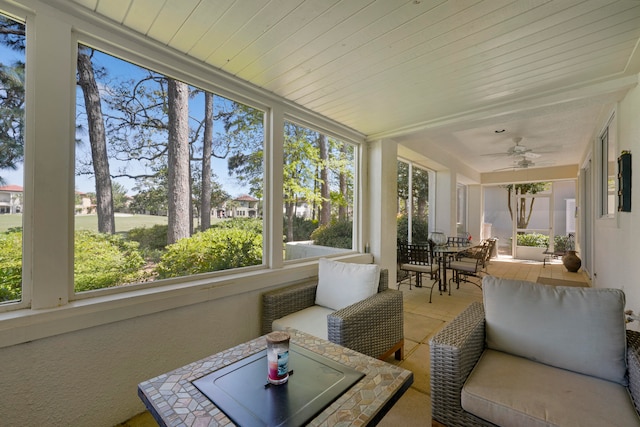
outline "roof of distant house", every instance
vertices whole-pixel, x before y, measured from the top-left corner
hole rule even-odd
[[[248,195],[244,194],[234,199],[234,200],[239,201],[258,201],[258,199],[256,199]]]
[[[0,186],[0,191],[17,192],[23,192],[23,188],[22,186],[14,185],[8,185],[4,186]]]

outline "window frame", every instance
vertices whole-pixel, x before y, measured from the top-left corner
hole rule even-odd
[[[285,265],[281,252],[282,198],[276,189],[281,188],[283,132],[285,117],[354,146],[354,233],[352,254],[343,258],[371,263],[371,256],[357,253],[357,248],[362,250],[362,219],[364,135],[240,80],[228,74],[176,53],[169,48],[95,17],[71,10],[63,14],[51,13],[45,7],[32,11],[2,3],[0,12],[25,24],[27,28],[25,119],[25,155],[24,166],[25,210],[23,246],[23,297],[21,302],[0,304],[0,337],[7,338],[0,347],[52,335],[200,302],[258,290],[300,277],[309,277],[317,271],[317,262],[306,259],[294,266]],[[77,45],[82,44],[243,104],[264,111],[265,162],[264,181],[264,252],[262,265],[133,285],[121,288],[109,288],[75,294],[73,288],[73,265],[74,167],[65,167],[74,164],[75,84]],[[48,158],[52,151],[42,152],[43,135],[65,143],[56,143],[56,155]],[[64,171],[48,183],[43,177],[53,166]],[[48,101],[55,98],[63,107],[49,113]],[[56,213],[44,221],[44,210],[54,204]],[[52,66],[61,71],[52,77],[45,70]],[[35,115],[50,117],[42,123],[35,123]],[[38,67],[38,60],[44,63],[55,58],[47,67]],[[51,126],[52,133],[45,132]]]
[[[611,219],[612,220],[616,218],[616,199],[618,183],[615,178],[617,175],[617,160],[616,156],[617,146],[617,115],[615,109],[611,114],[596,138],[597,169],[598,185],[597,204],[598,202],[598,219],[603,220]],[[609,183],[610,177],[613,177],[613,189],[609,189]],[[613,201],[613,206],[609,206],[611,198]]]
[[[353,198],[352,202],[353,208],[352,243],[352,249],[346,250],[339,255],[345,255],[357,252],[364,252],[362,218],[360,214],[362,211],[362,180],[361,176],[362,164],[364,153],[363,148],[364,144],[356,142],[353,138],[334,131],[330,128],[319,125],[312,122],[300,115],[292,112],[288,112],[284,114],[282,125],[283,139],[280,171],[284,166],[284,129],[287,122],[296,125],[301,126],[318,133],[352,146],[354,150],[354,167]],[[325,256],[315,256],[311,257],[287,260],[283,259],[283,265],[287,265],[294,264],[311,260],[316,260]],[[281,212],[285,202],[282,199],[280,204],[281,208],[278,212]],[[284,214],[278,219],[283,222]],[[325,257],[332,257],[328,253]]]
[[[110,287],[87,291],[75,292],[74,283],[71,284],[69,301],[91,298],[98,296],[117,294],[136,289],[156,288],[186,281],[192,281],[210,278],[222,277],[239,272],[248,272],[268,268],[267,255],[269,244],[265,213],[263,217],[263,255],[261,264],[232,269],[213,271],[209,272],[145,282],[130,283],[124,286]],[[269,107],[262,105],[254,105],[237,99],[243,97],[228,97],[213,89],[198,86],[188,81],[175,77],[190,86],[247,106],[263,112],[263,161],[266,165],[267,147],[268,143],[267,128]],[[106,44],[95,40],[91,37],[77,35],[76,48],[74,52],[74,64],[77,60],[77,46],[81,45],[92,48],[112,57],[129,63],[133,65],[169,77],[173,75],[144,66],[126,57],[117,55],[106,49],[97,46]],[[263,173],[263,184],[264,198],[268,197],[266,167]],[[77,108],[76,95],[74,91],[73,100],[74,112]],[[71,236],[71,245],[73,246],[73,236]],[[83,40],[90,40],[91,45]],[[75,165],[75,151],[73,160]],[[72,178],[76,178],[74,173]]]

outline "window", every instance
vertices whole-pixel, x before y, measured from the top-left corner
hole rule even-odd
[[[33,308],[26,315],[40,316],[40,309],[55,309],[60,331],[83,305],[68,302],[100,296],[88,311],[100,312],[100,323],[119,319],[128,296],[108,297],[116,293],[136,290],[135,301],[151,311],[166,309],[155,301],[156,291],[171,293],[180,288],[175,306],[193,303],[192,295],[211,300],[236,292],[230,283],[257,288],[268,285],[254,279],[253,272],[262,269],[267,280],[277,280],[284,265],[285,204],[295,199],[296,212],[307,212],[311,220],[294,223],[295,242],[311,240],[304,258],[354,251],[354,231],[359,229],[354,209],[361,135],[256,88],[237,85],[234,79],[183,59],[170,50],[133,39],[127,49],[91,34],[91,24],[73,29],[65,18],[55,15],[36,21],[36,11],[25,15],[30,26],[45,22],[31,42],[33,58],[47,61],[47,68],[24,67],[24,50],[2,48],[6,41],[0,33],[0,62],[4,64],[20,62],[26,71],[26,87],[42,88],[27,92],[12,111],[40,120],[24,120],[5,108],[0,125],[14,139],[0,139],[0,176],[12,190],[0,193],[0,312]],[[14,81],[0,80],[0,102],[9,107],[9,89],[24,95],[24,85],[9,87]],[[284,181],[292,191],[267,193],[273,181]],[[288,274],[306,276],[307,267],[287,266]],[[26,42],[23,25],[11,31],[12,37],[21,37],[23,47]],[[281,118],[303,116],[306,127]],[[17,148],[13,164],[8,163],[7,147]],[[68,40],[76,40],[77,58],[70,54]],[[24,219],[24,240],[21,231],[23,209],[32,210]],[[319,226],[327,212],[330,219],[328,225]],[[289,175],[299,167],[303,175]],[[24,327],[36,331],[36,322]],[[265,154],[284,153],[276,159]]]
[[[467,186],[462,184],[457,184],[457,213],[456,218],[457,232],[458,236],[464,236],[468,233],[467,226]]]
[[[398,222],[397,239],[417,243],[426,242],[428,238],[428,225],[430,182],[430,176],[431,172],[416,166],[410,162],[398,160],[397,172],[398,176]]]
[[[291,260],[334,253],[338,250],[351,250],[353,246],[353,215],[355,156],[354,146],[303,126],[287,121],[284,126],[284,152],[283,199],[285,260]]]
[[[616,138],[615,113],[610,119],[606,126],[600,135],[598,140],[600,161],[600,217],[613,217],[615,212],[616,200]]]
[[[264,112],[208,92],[79,44],[76,101],[76,174],[74,287],[77,292],[263,264],[263,227],[260,203],[263,193]]]
[[[25,95],[25,62],[26,30],[25,25],[0,15],[0,221],[0,303],[17,302],[23,300],[22,277],[23,228],[22,214],[25,189],[23,185]]]

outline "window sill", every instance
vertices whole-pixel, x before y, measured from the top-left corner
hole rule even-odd
[[[24,309],[0,313],[0,348],[7,347],[40,339],[119,321],[213,300],[264,290],[276,286],[312,278],[317,275],[317,260],[286,266],[279,269],[253,270],[254,271],[156,287],[135,290],[73,301],[61,307],[40,310]],[[338,259],[342,261],[368,263],[373,261],[370,254],[352,254]]]

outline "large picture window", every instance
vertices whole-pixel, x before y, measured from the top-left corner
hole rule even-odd
[[[432,172],[416,166],[412,163],[401,160],[397,161],[397,183],[398,187],[397,216],[397,236],[398,240],[416,243],[423,243],[427,242],[429,233],[428,226],[430,183],[430,176]]]
[[[74,287],[77,292],[263,264],[263,239],[262,204],[264,177],[263,170],[264,112],[121,60],[83,45],[78,45],[76,128],[75,235]]]
[[[22,271],[24,191],[23,183],[25,99],[25,62],[26,32],[25,25],[0,15],[0,303],[17,302],[23,300]]]
[[[290,122],[285,122],[285,132],[283,186],[283,196],[285,260],[289,260],[327,255],[333,253],[352,250],[353,246],[353,215],[355,156],[354,146],[300,125]]]

